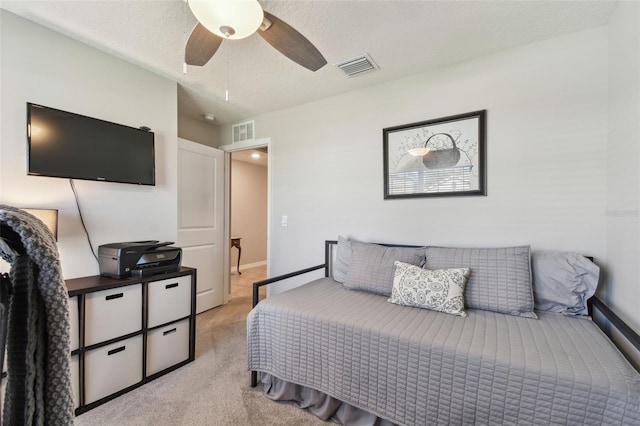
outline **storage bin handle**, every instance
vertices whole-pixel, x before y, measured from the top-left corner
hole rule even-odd
[[[174,288],[179,286],[179,283],[171,283],[173,284],[169,284],[164,287],[167,289]]]
[[[163,332],[163,336],[165,336],[169,334],[173,333],[177,331],[177,328],[174,328]]]
[[[116,348],[107,352],[107,356],[108,354],[109,356],[125,350],[126,346],[123,346]]]
[[[114,294],[106,296],[105,300],[110,300],[114,299],[121,298],[123,297],[123,293],[116,293],[118,294]]]

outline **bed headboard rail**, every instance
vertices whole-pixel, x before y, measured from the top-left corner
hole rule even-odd
[[[596,296],[594,296],[588,300],[589,314],[595,322],[618,348],[634,368],[640,372],[640,335],[636,332]]]
[[[329,277],[333,276],[333,268],[335,261],[337,252],[337,248],[338,240],[325,240],[325,277]]]
[[[333,268],[335,263],[337,251],[338,240],[325,240],[325,277],[329,277],[333,276]],[[425,247],[427,246],[411,245],[400,244],[378,243],[374,243],[386,247],[395,247],[416,248]]]

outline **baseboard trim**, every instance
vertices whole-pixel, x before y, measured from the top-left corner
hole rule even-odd
[[[266,261],[262,261],[246,264],[241,264],[240,266],[240,270],[242,273],[242,270],[267,265],[267,261],[265,260]],[[231,268],[231,272],[237,272],[237,268],[238,267],[234,266]]]

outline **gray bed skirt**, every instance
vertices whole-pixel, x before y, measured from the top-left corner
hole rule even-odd
[[[266,397],[276,401],[285,401],[294,403],[297,407],[308,410],[319,418],[326,421],[332,421],[347,426],[395,426],[395,423],[381,418],[367,411],[341,401],[317,390],[282,380],[267,373],[261,372],[260,377]]]

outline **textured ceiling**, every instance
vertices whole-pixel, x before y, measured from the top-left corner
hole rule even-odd
[[[18,15],[146,68],[177,82],[179,113],[201,120],[203,113],[214,113],[218,124],[238,121],[257,114],[293,106],[442,66],[475,58],[520,45],[607,24],[616,5],[613,1],[464,1],[278,0],[261,2],[264,9],[289,23],[309,39],[324,55],[329,63],[314,74],[286,58],[255,34],[243,40],[226,41],[210,62],[203,67],[189,67],[187,74],[183,74],[184,45],[196,21],[183,0],[56,1],[18,1],[0,0],[0,7]],[[368,52],[381,69],[348,79],[334,64]],[[228,86],[230,100],[225,102],[225,90]]]

